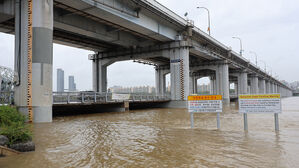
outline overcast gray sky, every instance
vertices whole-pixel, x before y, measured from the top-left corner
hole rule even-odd
[[[274,75],[278,75],[279,79],[283,79],[290,82],[299,80],[299,56],[296,54],[299,53],[299,0],[186,0],[182,1],[172,0],[157,0],[167,7],[182,16],[187,12],[189,13],[188,18],[195,21],[195,25],[205,31],[207,30],[207,15],[206,11],[196,9],[196,6],[203,6],[209,8],[211,15],[211,34],[219,41],[239,52],[239,42],[231,37],[237,36],[243,39],[244,56],[252,61],[256,61],[254,55],[249,53],[251,51],[257,52],[259,61],[258,65],[264,68],[263,60],[267,65],[267,69],[272,70]],[[54,44],[53,83],[53,89],[56,90],[56,68],[64,68],[66,81],[68,75],[74,75],[78,90],[85,90],[91,89],[91,63],[87,57],[90,51]],[[108,86],[118,85],[127,86],[149,85],[154,86],[154,70],[153,66],[134,63],[130,61],[126,61],[113,64],[108,69]],[[0,65],[13,68],[14,50],[14,36],[0,33]]]

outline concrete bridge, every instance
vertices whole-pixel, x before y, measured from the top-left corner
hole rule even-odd
[[[170,73],[171,79],[171,101],[170,106],[177,107],[185,107],[187,96],[196,92],[196,80],[203,77],[210,77],[212,86],[211,93],[223,95],[224,103],[229,104],[230,99],[229,90],[230,82],[235,84],[235,94],[260,93],[279,93],[283,96],[291,96],[292,92],[290,88],[254,65],[226,46],[194,26],[192,21],[187,21],[154,0],[112,0],[108,1],[100,0],[41,0],[33,2],[33,66],[32,70],[33,76],[33,105],[35,122],[52,122],[52,48],[53,42],[95,51],[95,54],[88,56],[92,63],[93,91],[103,93],[107,92],[107,67],[117,61],[134,60],[155,66],[156,72],[156,88],[159,95],[165,95],[165,75]],[[15,71],[17,75],[14,100],[20,111],[27,113],[26,99],[27,79],[27,19],[28,13],[26,0],[1,0],[0,5],[0,32],[15,34]]]

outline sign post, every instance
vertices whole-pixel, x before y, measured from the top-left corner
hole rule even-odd
[[[190,113],[190,114],[191,128],[194,128],[194,121],[193,112]]]
[[[248,130],[247,115],[247,114],[252,113],[274,113],[275,126],[275,130],[278,131],[279,127],[278,114],[281,113],[281,99],[280,94],[265,94],[261,95],[239,95],[239,112],[244,114],[244,130],[246,131]]]
[[[222,95],[191,95],[193,96],[188,96],[188,110],[190,113],[191,128],[195,127],[194,126],[194,122],[193,113],[217,113],[217,129],[220,129],[220,112],[222,112]]]
[[[279,131],[279,124],[278,113],[276,113],[274,114],[275,122],[275,131]]]

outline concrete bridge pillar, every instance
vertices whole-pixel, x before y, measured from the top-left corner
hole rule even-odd
[[[216,94],[215,91],[215,83],[216,79],[215,81],[215,76],[210,76],[210,94]]]
[[[217,88],[216,75],[215,76],[213,82],[213,93],[216,94],[217,94]]]
[[[96,59],[92,61],[92,79],[93,85],[92,83],[93,89],[93,91],[98,92],[107,92],[107,65],[104,64],[103,61]]]
[[[103,93],[107,92],[107,67],[115,62],[115,60],[113,59],[109,59],[107,58],[103,59],[103,54],[105,53],[98,53],[94,54],[90,54],[88,59],[92,60],[92,83],[93,91]]]
[[[251,92],[249,93],[255,94],[259,93],[258,81],[258,77],[256,76],[254,76],[250,78],[251,88],[250,87]]]
[[[274,93],[274,85],[271,81],[270,84],[270,93]]]
[[[39,0],[37,1],[33,1],[32,22],[32,72],[32,94],[33,118],[33,122],[52,122],[52,73],[53,51],[53,0]],[[23,113],[27,116],[28,115],[27,100],[27,70],[28,66],[27,62],[28,44],[28,32],[27,34],[28,26],[28,1],[16,1],[16,6],[15,11],[16,15],[15,22],[15,71],[18,72],[19,77],[19,81],[15,89],[15,103],[19,111]]]
[[[275,82],[274,84],[273,82],[273,93],[277,93],[276,86]]]
[[[197,80],[198,78],[196,76],[192,75],[190,75],[189,86],[189,90],[190,94],[197,94]]]
[[[197,77],[194,78],[193,87],[193,93],[196,94],[198,93],[198,82],[197,82],[199,78]]]
[[[155,70],[155,74],[156,90],[156,94],[159,95],[164,96],[166,91],[166,74],[170,73],[169,72],[169,70],[162,69],[156,68]]]
[[[186,101],[187,97],[190,92],[189,91],[189,47],[187,46],[183,46],[178,48],[169,51],[170,61],[171,85],[171,100],[181,100]]]
[[[238,95],[238,82],[234,82],[235,90],[235,95]]]
[[[266,93],[271,93],[271,88],[270,90],[271,86],[270,81],[266,81]]]
[[[216,71],[216,78],[217,92],[215,93],[219,94],[223,96],[223,100],[224,104],[229,105],[230,101],[229,90],[229,68],[227,63],[223,63],[218,65]]]
[[[247,78],[248,80],[247,75],[247,73],[246,72],[242,72],[239,74],[238,81],[238,93],[241,94],[247,94],[248,92],[248,83]]]
[[[259,93],[264,94],[266,93],[266,84],[264,79],[260,79],[259,82]]]

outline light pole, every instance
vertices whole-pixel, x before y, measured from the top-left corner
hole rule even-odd
[[[237,37],[233,37],[231,38],[238,39],[240,42],[240,55],[242,56],[243,49],[242,45],[242,41],[241,38]]]
[[[211,35],[210,32],[211,27],[209,26],[211,26],[210,23],[211,23],[210,20],[210,14],[209,10],[205,7],[197,7],[197,9],[205,9],[208,13],[208,29],[209,37]]]
[[[266,69],[266,63],[264,61],[260,60],[259,61],[264,63],[264,65],[265,69],[264,67],[265,72],[267,72]]]
[[[258,66],[258,63],[257,56],[256,52],[251,51],[249,52],[255,55],[256,62],[256,66]]]

